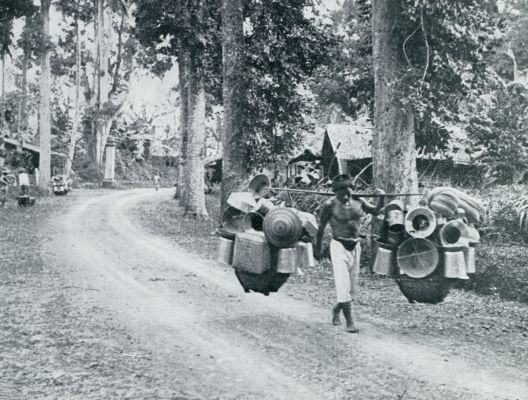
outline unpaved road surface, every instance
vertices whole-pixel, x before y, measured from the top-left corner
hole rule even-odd
[[[85,399],[89,398],[186,399],[503,399],[528,399],[528,371],[500,365],[494,359],[485,364],[467,357],[461,358],[453,350],[415,343],[410,336],[400,337],[360,318],[360,334],[352,335],[330,324],[328,310],[278,294],[267,297],[243,292],[232,270],[188,254],[168,239],[147,233],[127,218],[127,209],[151,196],[170,196],[170,191],[134,190],[78,196],[69,211],[53,222],[48,242],[43,250],[46,261],[61,269],[69,300],[93,321],[101,321],[121,344],[120,357],[132,359],[124,373],[119,362],[112,366],[116,377],[113,388],[104,398],[98,390],[90,397],[87,390],[69,393],[49,387],[49,392],[37,398]],[[84,388],[99,384],[87,376],[83,383]],[[105,355],[101,354],[93,369],[104,362]],[[126,386],[117,376],[128,376]],[[120,384],[128,389],[120,392]]]

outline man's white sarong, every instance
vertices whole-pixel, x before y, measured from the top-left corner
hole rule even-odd
[[[351,301],[356,292],[359,279],[361,244],[358,242],[352,251],[347,251],[341,243],[333,239],[330,244],[330,253],[332,261],[335,287],[336,288],[337,302],[340,303]]]

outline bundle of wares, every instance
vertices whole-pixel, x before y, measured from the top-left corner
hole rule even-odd
[[[466,280],[476,272],[475,250],[480,238],[477,228],[482,222],[485,214],[483,206],[474,198],[456,189],[444,187],[439,187],[431,191],[427,196],[427,205],[406,210],[402,202],[397,200],[390,202],[385,208],[382,216],[372,219],[378,249],[373,269],[377,273],[395,278],[401,291],[410,302],[437,303],[443,301],[449,292],[453,280],[461,279]]]
[[[314,266],[313,248],[311,243],[317,231],[317,223],[314,215],[291,208],[285,207],[285,202],[279,198],[270,198],[270,179],[263,174],[252,179],[245,191],[232,193],[227,201],[229,206],[222,215],[222,227],[219,231],[219,246],[218,259],[221,263],[233,266],[238,280],[246,292],[252,291],[268,295],[272,292],[277,292],[293,273],[297,272],[298,268]]]
[[[415,208],[406,209],[402,201],[394,200],[385,206],[381,215],[372,219],[372,230],[376,238],[377,250],[373,269],[375,273],[395,278],[401,291],[410,302],[439,303],[446,297],[454,280],[467,279],[476,272],[475,249],[480,239],[477,227],[482,223],[485,213],[483,206],[474,198],[453,188],[439,187],[428,193],[426,204]],[[246,292],[252,291],[267,294],[277,292],[290,276],[301,268],[314,266],[312,242],[317,233],[317,222],[314,215],[286,207],[281,198],[270,198],[270,181],[266,175],[257,175],[243,191],[231,194],[228,200],[229,207],[223,212],[222,227],[219,231],[219,262],[234,266],[236,276]],[[330,193],[312,192],[318,194],[331,195]]]

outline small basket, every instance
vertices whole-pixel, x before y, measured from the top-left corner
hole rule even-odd
[[[297,248],[283,248],[278,251],[278,254],[276,270],[278,273],[282,273],[291,274],[296,272],[297,264]]]
[[[253,273],[261,274],[270,269],[271,263],[271,251],[270,247],[262,233],[254,232],[246,232],[237,234],[235,239],[233,261],[233,266],[247,271]]]
[[[444,277],[452,279],[461,279],[466,280],[470,278],[467,275],[467,266],[465,256],[465,249],[469,248],[466,246],[448,246],[441,248],[442,252],[443,263],[444,269]]]
[[[411,237],[420,238],[426,238],[430,236],[435,232],[437,224],[436,219],[434,213],[430,209],[423,207],[418,207],[409,211],[405,218],[405,227],[406,231]]]
[[[405,229],[403,224],[394,224],[390,226],[389,227],[387,231],[387,241],[389,244],[396,245],[400,245],[405,239],[405,233],[406,235]]]
[[[229,239],[224,237],[219,237],[218,248],[218,257],[217,259],[221,264],[230,265],[232,264],[233,260],[234,240]]]
[[[391,277],[395,275],[396,265],[396,252],[397,246],[385,243],[378,240],[376,241],[377,247],[376,258],[373,267],[373,272],[382,275],[389,276]]]

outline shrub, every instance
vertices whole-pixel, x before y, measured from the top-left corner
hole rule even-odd
[[[528,278],[527,253],[524,246],[509,246],[483,245],[478,251],[478,262],[480,273],[476,274],[473,280],[472,285],[477,292],[488,295],[493,294],[499,295],[501,298],[528,303]]]

